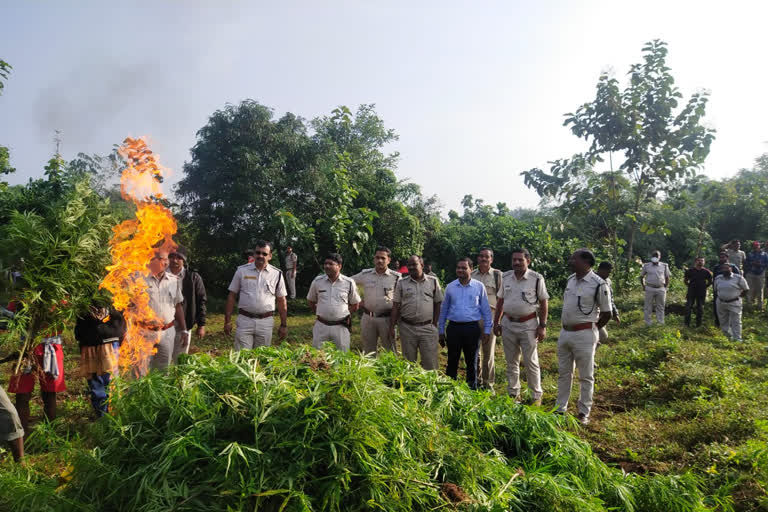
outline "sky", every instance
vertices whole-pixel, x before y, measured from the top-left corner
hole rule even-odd
[[[539,196],[524,186],[520,172],[586,149],[586,145],[562,125],[564,114],[593,99],[599,73],[612,69],[623,84],[630,65],[640,61],[643,43],[659,37],[669,44],[668,64],[684,97],[703,89],[711,93],[705,122],[718,131],[703,173],[714,179],[731,176],[768,150],[768,102],[763,101],[768,75],[765,52],[768,47],[768,2],[644,1],[453,2],[449,1],[205,2],[179,1],[116,3],[3,0],[0,4],[0,58],[14,66],[0,103],[0,144],[10,147],[15,174],[7,179],[14,185],[42,175],[44,164],[55,152],[54,130],[61,130],[61,155],[68,160],[80,153],[106,154],[127,136],[148,136],[152,148],[173,174],[166,183],[176,183],[199,130],[216,109],[250,98],[274,109],[277,117],[289,111],[308,119],[330,113],[336,106],[374,103],[378,114],[400,137],[386,150],[400,152],[397,176],[419,184],[426,195],[438,194],[445,210],[458,208],[466,193],[492,204],[503,201],[511,208],[536,206]]]

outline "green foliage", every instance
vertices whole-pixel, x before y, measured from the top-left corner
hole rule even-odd
[[[4,493],[0,499],[16,510],[203,510],[432,510],[439,508],[485,511],[705,510],[697,481],[687,474],[679,477],[626,475],[601,463],[584,442],[563,431],[564,419],[514,404],[510,398],[478,393],[433,372],[425,372],[389,354],[375,360],[351,354],[282,347],[240,352],[214,359],[206,355],[187,357],[166,374],[154,373],[138,381],[119,383],[114,404],[115,415],[100,422],[94,430],[98,449],[73,451],[63,442],[72,462],[71,479],[55,491],[50,480],[20,469],[0,474],[0,489],[30,489],[28,482],[40,483],[33,494]]]

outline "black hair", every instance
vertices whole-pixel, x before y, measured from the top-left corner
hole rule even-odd
[[[342,257],[339,253],[335,253],[331,252],[333,253],[328,253],[325,257],[323,261],[331,260],[340,265],[340,267],[343,263],[343,259]]]
[[[469,269],[473,269],[473,263],[471,259],[472,258],[466,257],[458,259],[457,262],[457,267],[460,262],[465,262],[468,264],[469,268]]]
[[[479,251],[478,250],[478,255],[482,252],[487,250],[488,251],[490,252],[490,255],[492,259],[494,256],[494,250],[489,247],[481,247]]]
[[[613,267],[612,263],[611,263],[607,261],[604,261],[600,263],[598,267],[598,270],[603,269],[607,269],[608,271],[612,271]]]
[[[516,248],[512,250],[510,254],[514,255],[516,253],[521,253],[524,255],[525,259],[530,260],[531,258],[530,252],[525,248],[521,247],[522,248]]]
[[[596,260],[594,255],[591,250],[586,248],[582,248],[575,251],[575,256],[584,261],[588,262],[592,268],[595,264]]]
[[[254,248],[259,247],[263,248],[267,248],[268,247],[271,254],[273,251],[273,246],[271,242],[264,240],[257,240],[254,245]]]
[[[375,248],[375,253],[378,252],[385,252],[390,260],[392,256],[391,250],[388,248],[384,246],[379,246]]]

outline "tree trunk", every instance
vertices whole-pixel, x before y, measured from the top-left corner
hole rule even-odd
[[[642,174],[637,187],[634,207],[632,212],[633,218],[630,227],[630,234],[628,244],[627,269],[629,272],[633,256],[634,244],[637,225],[637,216],[642,195]]]

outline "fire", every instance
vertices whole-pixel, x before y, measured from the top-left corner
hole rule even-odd
[[[108,273],[101,285],[112,293],[115,308],[124,312],[127,325],[127,332],[119,353],[120,374],[131,372],[138,376],[146,372],[150,356],[154,354],[160,333],[141,329],[140,324],[161,322],[149,306],[149,297],[144,277],[149,275],[148,264],[160,244],[164,250],[172,251],[176,246],[171,237],[177,232],[177,225],[170,210],[159,201],[165,198],[161,186],[164,169],[142,138],[135,139],[128,137],[118,151],[128,164],[121,175],[121,191],[124,199],[132,201],[137,207],[136,218],[125,221],[113,228],[113,234],[110,244],[113,264],[107,267]]]

